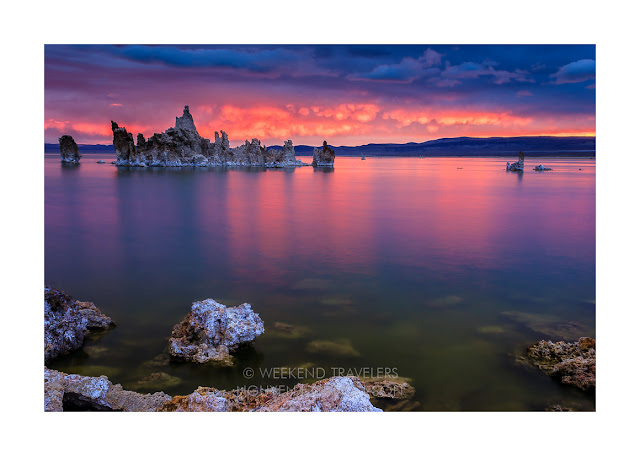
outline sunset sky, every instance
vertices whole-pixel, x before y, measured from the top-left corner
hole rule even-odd
[[[119,123],[135,135],[140,132],[147,137],[173,126],[184,105],[189,105],[200,135],[213,139],[215,131],[226,130],[232,146],[255,137],[267,145],[282,144],[286,138],[297,144],[319,145],[325,139],[332,145],[421,142],[445,137],[474,136],[569,135],[595,135],[595,45],[357,45],[243,46],[95,45],[87,46],[45,45],[45,143],[56,143],[62,134],[71,134],[79,144],[111,144],[110,119]]]

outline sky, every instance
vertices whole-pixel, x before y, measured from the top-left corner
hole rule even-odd
[[[254,137],[266,145],[282,145],[287,138],[296,144],[319,145],[324,139],[334,146],[376,143],[403,143],[464,136],[484,137],[538,135],[595,135],[595,45],[111,45],[45,45],[45,143],[57,143],[60,135],[71,134],[78,144],[111,144],[111,119],[135,135],[142,133],[147,137],[173,126],[187,104],[200,134],[212,140],[215,131],[227,131],[232,147]]]

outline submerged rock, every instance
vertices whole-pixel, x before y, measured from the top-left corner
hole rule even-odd
[[[173,356],[200,363],[215,361],[225,364],[233,364],[233,359],[229,351],[255,340],[257,336],[264,333],[264,324],[257,313],[252,310],[250,304],[246,303],[236,307],[227,307],[210,298],[205,300],[194,302],[190,312],[183,321],[174,326],[169,343],[170,352]]]
[[[326,355],[349,357],[359,357],[360,353],[355,349],[350,341],[346,339],[339,339],[334,341],[330,340],[314,340],[307,345],[307,351],[313,353],[328,354]]]
[[[152,394],[141,394],[123,389],[121,385],[111,383],[106,376],[96,377],[88,377],[72,374],[68,374],[44,368],[44,411],[86,410],[119,411],[142,411],[147,412],[159,410],[166,402],[171,400],[171,396],[159,392]]]
[[[163,372],[154,372],[137,381],[134,385],[134,389],[155,390],[162,390],[176,386],[182,383],[182,379]]]
[[[543,165],[541,164],[533,168],[533,170],[538,171],[548,171],[552,170],[552,168],[546,167]]]
[[[64,135],[59,138],[59,146],[61,158],[61,161],[67,163],[79,163],[80,159],[82,155],[79,153],[79,149],[75,141],[72,136],[68,135]]]
[[[566,321],[550,315],[538,314],[534,314],[516,311],[501,312],[501,316],[530,330],[544,337],[548,337],[557,340],[573,340],[577,339],[586,333],[588,329],[584,324],[574,321]]]
[[[137,145],[134,145],[133,135],[112,121],[113,141],[117,159],[116,164],[120,166],[199,167],[229,166],[278,167],[305,166],[305,164],[295,158],[295,153],[291,139],[286,141],[282,150],[265,148],[256,137],[235,148],[230,148],[227,134],[223,131],[215,132],[214,142],[201,136],[198,132],[188,106],[185,106],[181,117],[176,117],[175,126],[168,129],[163,133],[156,133],[147,139],[139,132],[137,136]]]
[[[306,335],[310,333],[310,329],[306,327],[298,325],[295,325],[283,322],[275,322],[273,326],[274,330],[269,332],[270,335],[277,337],[293,339],[297,339],[305,337]]]
[[[528,348],[527,354],[530,362],[551,376],[559,377],[564,384],[573,385],[585,391],[595,390],[596,378],[595,374],[596,364],[595,339],[583,337],[576,342],[571,343],[561,342],[541,341]]]
[[[328,146],[326,141],[324,141],[322,149],[314,148],[313,153],[313,159],[312,166],[317,167],[333,167],[335,158],[335,152]]]
[[[114,324],[113,320],[105,315],[91,302],[76,301],[62,291],[45,286],[44,293],[44,346],[45,362],[62,354],[66,354],[81,347],[90,329],[105,329]]]
[[[510,171],[517,171],[521,172],[524,171],[524,152],[520,151],[519,156],[519,158],[517,162],[511,163],[507,162],[506,169]]]

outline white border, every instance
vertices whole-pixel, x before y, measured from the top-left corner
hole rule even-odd
[[[576,454],[617,453],[626,445],[632,449],[636,421],[629,415],[636,410],[637,359],[627,352],[638,321],[638,297],[634,287],[638,273],[637,181],[632,154],[638,154],[637,137],[631,137],[638,120],[638,72],[636,16],[628,3],[611,1],[604,3],[542,1],[517,3],[512,1],[387,2],[331,0],[320,2],[281,1],[228,3],[158,1],[151,3],[66,1],[32,3],[11,2],[4,5],[3,54],[3,151],[3,307],[3,413],[10,423],[4,430],[6,448],[39,449],[52,453],[83,451],[100,454],[129,453],[136,449],[151,453],[218,451],[263,452],[270,446],[281,453],[291,451],[317,454],[414,451],[456,454],[482,449],[499,454],[535,454],[568,450]],[[44,117],[43,43],[422,43],[429,44],[504,43],[597,44],[597,327],[599,352],[597,413],[422,413],[349,415],[165,414],[43,414],[42,409],[41,295],[44,271],[42,125]]]

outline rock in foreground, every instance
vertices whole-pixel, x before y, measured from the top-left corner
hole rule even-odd
[[[255,340],[257,336],[264,333],[264,324],[257,313],[253,312],[248,302],[236,307],[228,308],[212,299],[194,302],[190,312],[183,321],[174,326],[171,337],[169,341],[170,351],[173,356],[200,363],[214,361],[224,364],[233,364],[233,359],[229,351]]]
[[[312,166],[317,167],[333,167],[335,158],[335,151],[328,146],[326,141],[324,141],[322,149],[314,148],[313,155],[313,159]]]
[[[355,377],[334,377],[310,384],[299,384],[288,391],[282,393],[276,388],[259,391],[240,389],[227,392],[213,388],[205,388],[201,387],[188,396],[176,396],[164,406],[163,411],[198,411],[215,412],[238,411],[277,412],[376,412],[381,410],[373,406],[362,382]]]
[[[59,138],[59,144],[61,159],[62,162],[69,163],[79,163],[81,156],[79,149],[75,141],[72,136],[68,135],[64,135]]]
[[[44,373],[44,411],[82,410],[89,411],[141,411],[146,412],[157,411],[167,402],[171,400],[171,396],[159,392],[152,394],[141,394],[123,389],[121,385],[111,383],[106,376],[96,377],[88,377],[71,374],[67,374],[45,368]]]
[[[289,391],[278,395],[255,411],[264,412],[377,412],[382,411],[371,404],[369,395],[361,381],[355,377],[333,377],[325,380],[321,380],[310,385],[299,384]]]
[[[62,291],[45,286],[44,293],[44,342],[45,362],[62,354],[66,354],[81,347],[85,337],[91,329],[105,329],[114,324],[112,320],[101,312],[93,303],[76,301]]]
[[[305,166],[305,164],[295,158],[295,152],[291,140],[286,141],[282,150],[267,149],[255,138],[235,148],[230,148],[227,134],[223,131],[215,132],[215,138],[213,142],[201,136],[198,132],[188,106],[185,106],[182,117],[176,117],[175,126],[168,129],[163,133],[157,133],[147,139],[139,133],[134,144],[133,134],[112,121],[113,142],[116,154],[116,166],[135,166],[184,167],[188,166],[207,167],[223,166],[280,167]]]
[[[106,376],[92,377],[64,373],[44,368],[44,411],[138,411],[225,412],[251,411],[266,412],[377,412],[381,410],[373,406],[362,382],[355,377],[334,377],[311,384],[298,384],[289,391],[281,392],[276,388],[259,391],[248,389],[240,389],[229,391],[219,390],[215,388],[200,387],[189,395],[172,397],[162,392],[143,394],[125,390],[118,384],[112,384]]]
[[[595,373],[596,363],[595,340],[587,337],[581,337],[578,342],[571,343],[563,342],[540,341],[528,349],[528,357],[531,362],[549,375],[559,377],[564,384],[573,385],[585,391],[595,390],[596,378]]]

